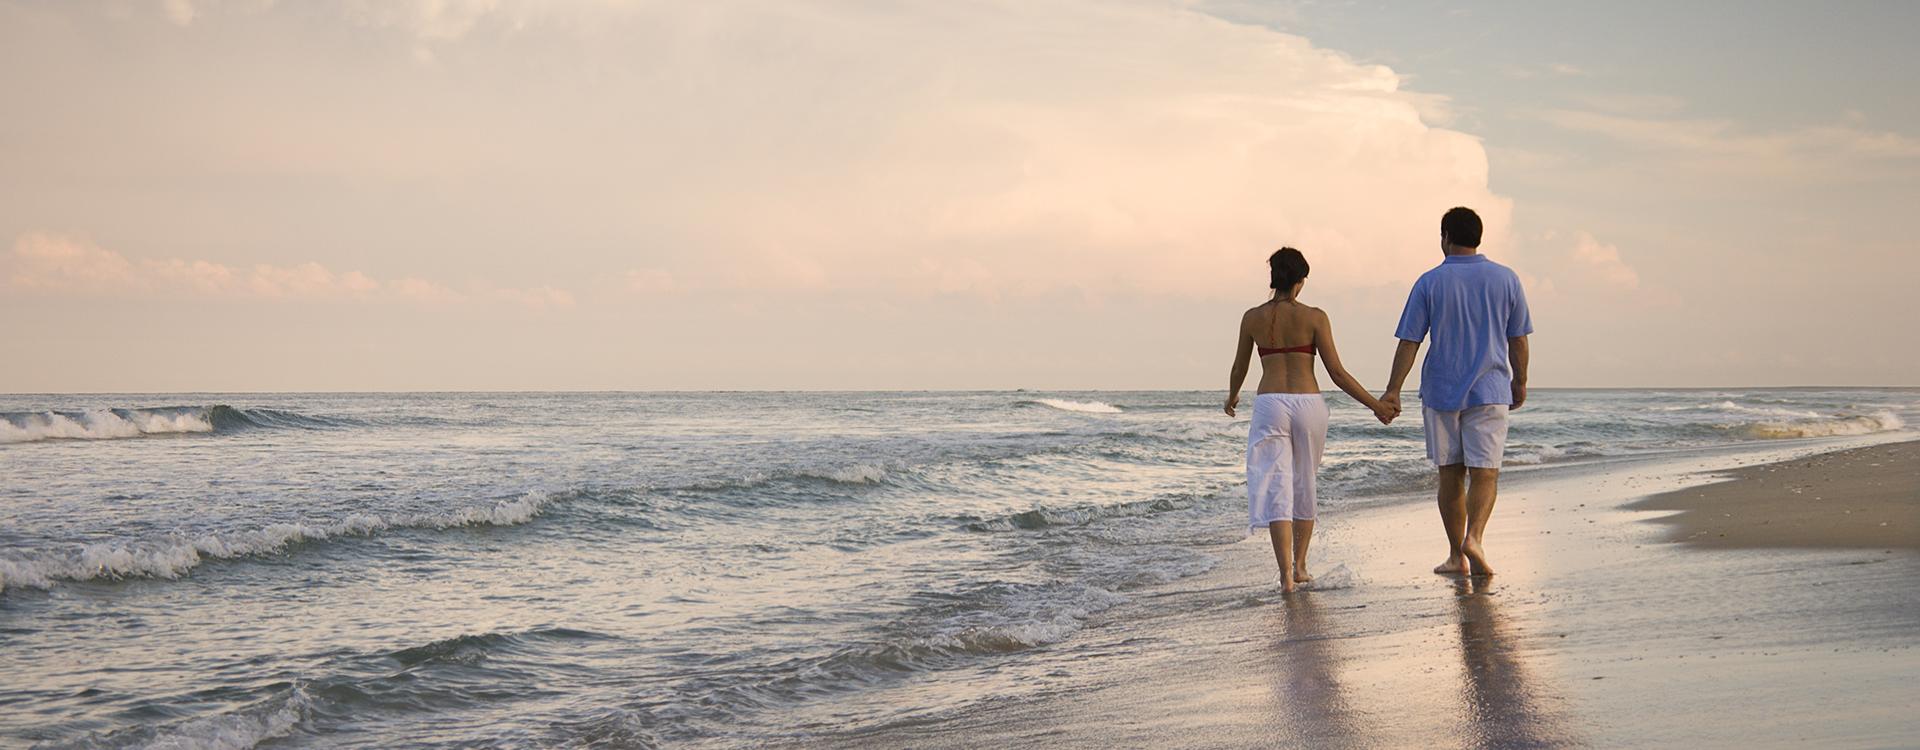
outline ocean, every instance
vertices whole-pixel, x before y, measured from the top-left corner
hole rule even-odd
[[[1222,416],[1217,392],[998,392],[237,394],[0,396],[0,744],[63,747],[717,747],[800,741],[817,734],[925,722],[1047,689],[1078,654],[1062,648],[1083,627],[1125,603],[1207,571],[1247,533],[1242,464],[1247,422]],[[1920,417],[1920,389],[1732,389],[1726,390],[1538,390],[1514,417],[1507,464],[1513,474],[1642,457],[1903,432]],[[1416,403],[1390,428],[1336,393],[1320,500],[1322,517],[1374,504],[1431,502]]]

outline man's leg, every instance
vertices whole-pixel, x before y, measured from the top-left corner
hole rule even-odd
[[[1508,430],[1507,405],[1485,405],[1468,409],[1462,414],[1461,427],[1462,442],[1471,482],[1467,499],[1467,529],[1461,549],[1470,566],[1470,576],[1491,576],[1494,572],[1484,556],[1483,536],[1495,504],[1498,480]]]
[[[1474,467],[1466,471],[1471,480],[1466,499],[1466,519],[1465,540],[1459,544],[1458,549],[1471,566],[1469,573],[1475,576],[1488,576],[1494,573],[1485,558],[1482,539],[1496,501],[1499,469]]]
[[[1435,568],[1434,572],[1442,574],[1463,574],[1468,572],[1463,554],[1463,548],[1469,515],[1466,500],[1466,482],[1468,471],[1463,463],[1439,467],[1438,507],[1449,545],[1449,555],[1443,563]]]

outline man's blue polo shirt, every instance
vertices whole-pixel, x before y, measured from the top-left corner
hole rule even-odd
[[[1424,361],[1419,396],[1426,407],[1441,411],[1457,411],[1485,404],[1512,404],[1512,371],[1508,356],[1508,339],[1528,335],[1533,331],[1527,304],[1518,274],[1480,254],[1447,256],[1441,264],[1421,275],[1413,287],[1395,335],[1400,339],[1419,343],[1431,333],[1432,342]]]

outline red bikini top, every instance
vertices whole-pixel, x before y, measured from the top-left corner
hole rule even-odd
[[[1316,354],[1315,344],[1309,343],[1304,345],[1280,348],[1257,347],[1259,357],[1263,358],[1274,354],[1301,353],[1312,355]],[[1277,328],[1278,317],[1276,308],[1273,322]],[[1274,338],[1278,339],[1277,334]]]
[[[1316,350],[1314,344],[1308,344],[1292,347],[1279,348],[1257,347],[1258,353],[1261,358],[1274,354],[1293,353],[1303,353],[1311,355],[1315,354]]]

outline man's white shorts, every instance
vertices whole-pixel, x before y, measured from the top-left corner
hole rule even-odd
[[[1508,406],[1502,403],[1470,407],[1461,411],[1438,411],[1431,408],[1423,408],[1423,422],[1429,459],[1438,467],[1463,464],[1475,468],[1501,468],[1508,428]]]

